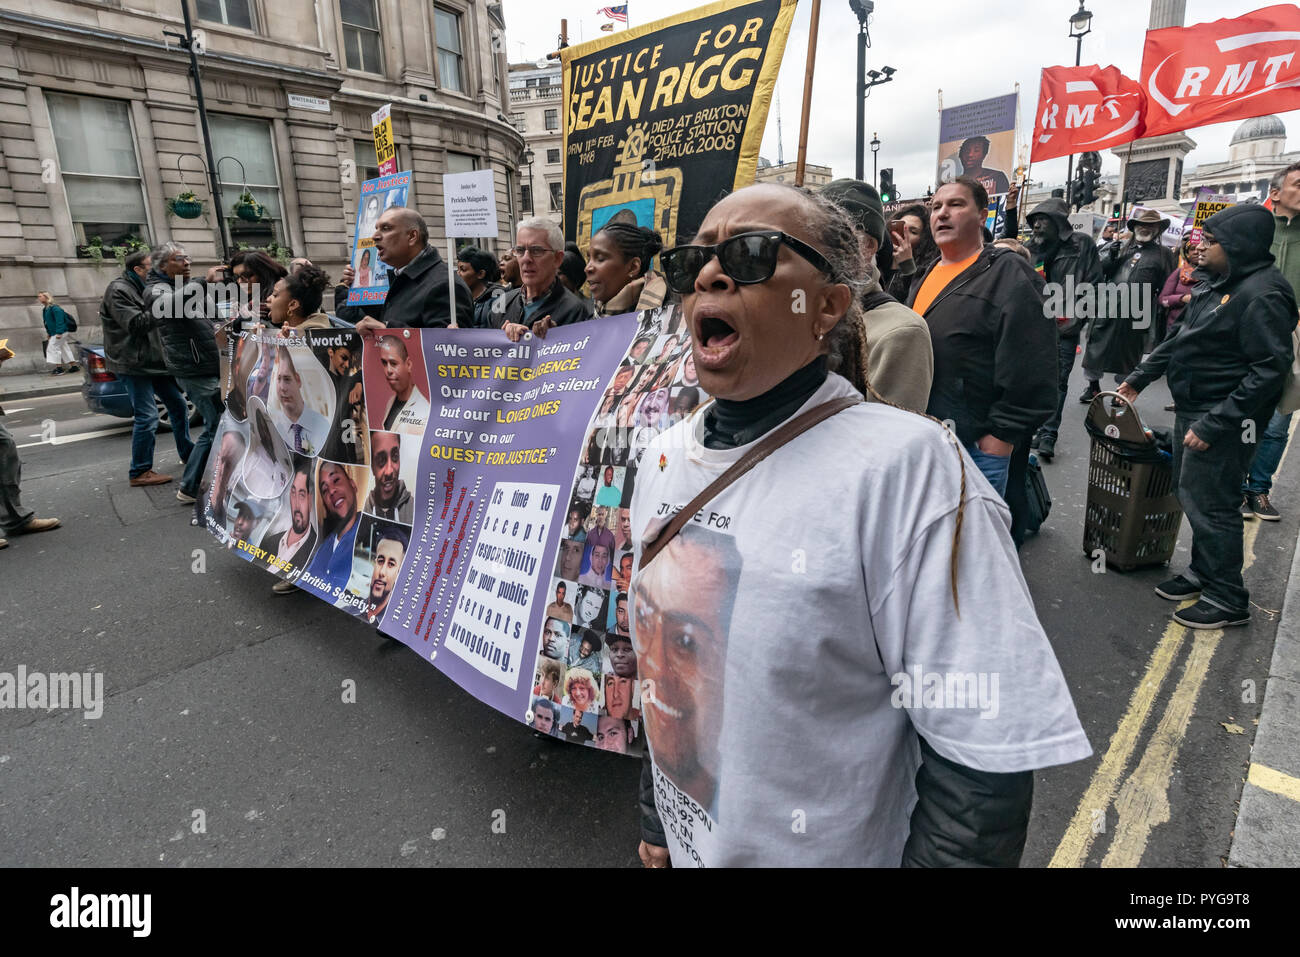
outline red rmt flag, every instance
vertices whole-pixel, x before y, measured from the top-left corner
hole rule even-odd
[[[1123,75],[1117,67],[1091,65],[1075,67],[1049,67],[1042,70],[1040,90],[1031,155],[1032,162],[1068,155],[1111,148],[1135,140],[1144,134],[1145,98],[1137,81]]]
[[[1292,4],[1279,4],[1236,17],[1187,27],[1173,27],[1147,32],[1140,83],[1147,96],[1147,137],[1175,132],[1220,122],[1238,120],[1300,108],[1300,8]]]

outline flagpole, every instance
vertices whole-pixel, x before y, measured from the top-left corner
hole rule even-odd
[[[804,182],[813,79],[820,12],[821,0],[813,0],[811,9],[802,112],[795,179],[795,185],[802,186]]]

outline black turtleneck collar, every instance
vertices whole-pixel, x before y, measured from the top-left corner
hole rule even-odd
[[[737,401],[716,398],[705,415],[703,444],[707,448],[717,450],[731,449],[754,441],[787,419],[812,396],[828,377],[827,358],[823,354],[762,395],[747,400]]]

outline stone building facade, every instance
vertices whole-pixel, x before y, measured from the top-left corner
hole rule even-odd
[[[370,114],[391,102],[399,168],[414,173],[409,205],[423,213],[443,254],[442,174],[490,167],[496,174],[499,238],[478,242],[494,250],[507,245],[518,212],[518,168],[525,142],[509,119],[505,28],[500,3],[467,0],[6,0],[0,11],[0,331],[19,355],[5,370],[40,367],[41,320],[35,294],[45,289],[78,317],[82,341],[99,341],[98,304],[104,287],[120,268],[110,255],[97,260],[94,239],[107,247],[131,237],[151,244],[170,239],[185,243],[200,271],[223,256],[218,214],[225,215],[233,241],[260,248],[272,243],[315,261],[336,277],[348,260],[360,182],[376,174]],[[165,32],[184,33],[180,2],[188,2],[202,44],[201,71],[221,195],[212,201],[188,56]],[[245,188],[266,208],[266,220],[248,224],[230,213]],[[188,189],[205,205],[198,219],[180,218],[167,203]]]
[[[563,158],[562,75],[559,62],[539,64],[511,64],[509,68],[509,94],[511,119],[523,136],[533,156],[531,167],[525,162],[518,168],[521,208],[551,220],[563,229]]]

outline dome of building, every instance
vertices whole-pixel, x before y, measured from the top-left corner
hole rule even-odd
[[[1233,134],[1229,145],[1234,145],[1245,142],[1262,139],[1286,138],[1286,129],[1282,121],[1275,115],[1267,115],[1249,119],[1242,123]]]
[[[771,161],[760,155],[757,164],[757,168],[760,169],[770,168],[772,165]]]

